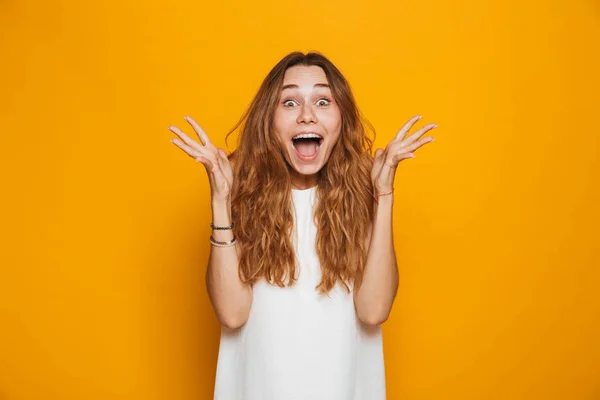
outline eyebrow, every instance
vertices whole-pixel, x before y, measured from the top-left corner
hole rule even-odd
[[[295,84],[286,84],[288,85],[284,85],[281,90],[297,88],[299,88],[299,86]],[[318,83],[313,86],[315,88],[321,87],[330,88],[330,85],[326,83]]]

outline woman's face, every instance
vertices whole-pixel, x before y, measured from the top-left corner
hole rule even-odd
[[[316,174],[327,162],[333,148],[339,137],[341,128],[341,114],[330,89],[323,69],[317,66],[295,66],[287,69],[284,79],[279,101],[274,116],[274,128],[284,150],[284,155],[291,168],[292,182],[305,182],[316,181]],[[303,139],[292,139],[301,134],[310,137]],[[315,134],[320,137],[311,139]]]

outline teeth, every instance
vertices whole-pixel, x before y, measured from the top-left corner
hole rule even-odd
[[[308,138],[317,138],[321,139],[323,138],[319,135],[314,133],[309,133],[305,134],[302,134],[294,136],[293,139]]]

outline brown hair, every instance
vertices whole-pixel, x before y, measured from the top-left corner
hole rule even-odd
[[[232,215],[239,253],[239,273],[242,280],[251,284],[263,276],[271,283],[282,287],[294,284],[297,262],[291,238],[293,230],[292,187],[288,164],[283,155],[283,149],[272,127],[274,114],[278,104],[286,70],[297,65],[322,67],[341,113],[341,132],[328,161],[317,174],[316,204],[314,217],[317,228],[316,253],[319,258],[322,272],[322,280],[316,288],[321,294],[330,291],[339,281],[349,291],[348,282],[353,281],[356,289],[360,284],[368,250],[366,246],[367,233],[373,217],[372,181],[370,176],[373,157],[371,156],[373,140],[366,135],[365,123],[375,133],[371,124],[361,116],[348,83],[332,62],[318,52],[292,52],[280,60],[267,75],[247,110],[225,138],[242,125],[237,148],[227,157],[232,161],[234,180],[231,196]]]

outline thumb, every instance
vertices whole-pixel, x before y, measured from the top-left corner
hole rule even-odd
[[[221,149],[217,148],[216,149],[216,153],[214,158],[217,163],[218,163],[219,167],[221,167],[223,163],[223,161],[221,153]]]
[[[374,159],[378,158],[384,151],[382,148],[378,148],[378,150],[377,148],[374,155]]]
[[[224,167],[230,167],[230,165],[228,157],[226,152],[224,149],[218,148],[218,156],[219,163],[223,171],[224,169]]]
[[[228,161],[227,155],[224,149],[219,148],[218,151],[218,152],[222,159]]]

